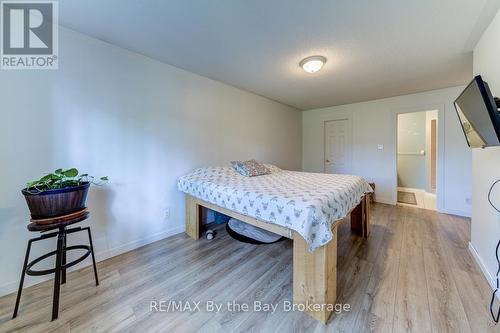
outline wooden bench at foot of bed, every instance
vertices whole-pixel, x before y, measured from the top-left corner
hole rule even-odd
[[[262,221],[195,198],[186,194],[186,233],[195,240],[199,239],[201,235],[202,222],[206,217],[206,208],[213,210],[250,224],[281,235],[293,240],[293,303],[298,304],[311,305],[305,308],[314,309],[306,312],[322,323],[326,323],[331,315],[333,306],[336,300],[337,262],[337,231],[338,225],[342,220],[337,221],[332,225],[333,240],[311,253],[308,249],[308,245],[301,235],[288,228]],[[367,239],[369,232],[369,207],[370,203],[368,197],[365,195],[359,205],[350,212],[351,230]]]

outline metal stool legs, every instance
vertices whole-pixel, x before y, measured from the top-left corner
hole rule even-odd
[[[15,306],[12,319],[17,317],[24,281],[26,275],[44,275],[54,273],[54,284],[52,310],[52,321],[58,318],[60,290],[61,284],[66,283],[66,270],[84,260],[90,253],[92,256],[92,260],[96,287],[99,283],[94,251],[90,227],[66,229],[65,227],[60,227],[58,231],[48,234],[44,234],[37,238],[30,239],[28,243],[19,286],[17,294]],[[57,249],[29,262],[29,259],[32,243],[40,240],[57,237]],[[87,230],[89,241],[89,246],[83,245],[67,246],[67,235],[71,233],[77,232]],[[36,270],[32,269],[33,265],[55,254],[56,258],[55,268],[46,270]],[[76,249],[81,249],[88,251],[79,258],[67,264],[66,252]]]
[[[87,229],[89,241],[91,252],[93,264],[94,273],[95,277],[96,286],[100,285],[99,284],[98,276],[97,272],[96,263],[93,245],[92,238],[91,234],[90,227],[87,227],[82,229]]]
[[[17,294],[15,306],[12,319],[17,317],[17,316],[20,300],[22,292],[25,275],[30,253],[31,247],[33,240],[30,239],[28,242],[25,258],[22,271],[21,278]]]
[[[52,320],[58,319],[59,302],[60,290],[62,270],[61,269],[63,257],[63,247],[65,236],[65,232],[64,227],[59,229],[58,239],[57,242],[55,276],[54,280],[53,301],[52,316]]]
[[[66,256],[67,256],[66,252],[67,242],[67,237],[65,233],[63,241],[62,264],[61,279],[61,284],[65,284],[66,282],[66,268],[64,267],[66,264]]]

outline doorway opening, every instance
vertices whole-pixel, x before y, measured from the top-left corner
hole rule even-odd
[[[408,113],[398,114],[397,125],[397,203],[401,205],[405,205],[433,210],[436,210],[437,173],[438,137],[438,110],[430,110]]]

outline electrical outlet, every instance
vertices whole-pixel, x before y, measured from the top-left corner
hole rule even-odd
[[[170,208],[167,207],[164,212],[164,217],[165,219],[169,219],[170,217]]]
[[[471,205],[471,198],[470,197],[466,197],[465,200],[466,204]]]
[[[377,147],[378,150],[383,150],[384,149],[384,145],[382,144],[378,144]]]

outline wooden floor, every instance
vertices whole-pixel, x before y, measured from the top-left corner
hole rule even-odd
[[[92,271],[87,268],[69,274],[67,284],[63,286],[59,320],[50,323],[52,283],[48,282],[24,290],[18,318],[10,320],[15,294],[0,298],[0,331],[53,332],[208,332],[361,332],[365,331],[392,332],[475,332],[500,331],[489,318],[487,305],[490,297],[490,288],[467,250],[470,232],[470,221],[466,219],[414,208],[377,204],[373,206],[371,235],[367,241],[350,234],[348,222],[339,227],[338,302],[350,305],[351,310],[333,316],[326,327],[301,312],[283,312],[283,302],[292,300],[292,243],[288,241],[264,246],[244,244],[231,239],[222,228],[214,240],[193,241],[184,235],[174,236],[97,264],[102,285],[94,287]],[[219,304],[233,301],[253,307],[255,300],[278,305],[277,313],[248,311],[222,311],[218,313],[206,311],[205,302],[211,300]],[[151,312],[151,300],[202,301],[202,312]]]

